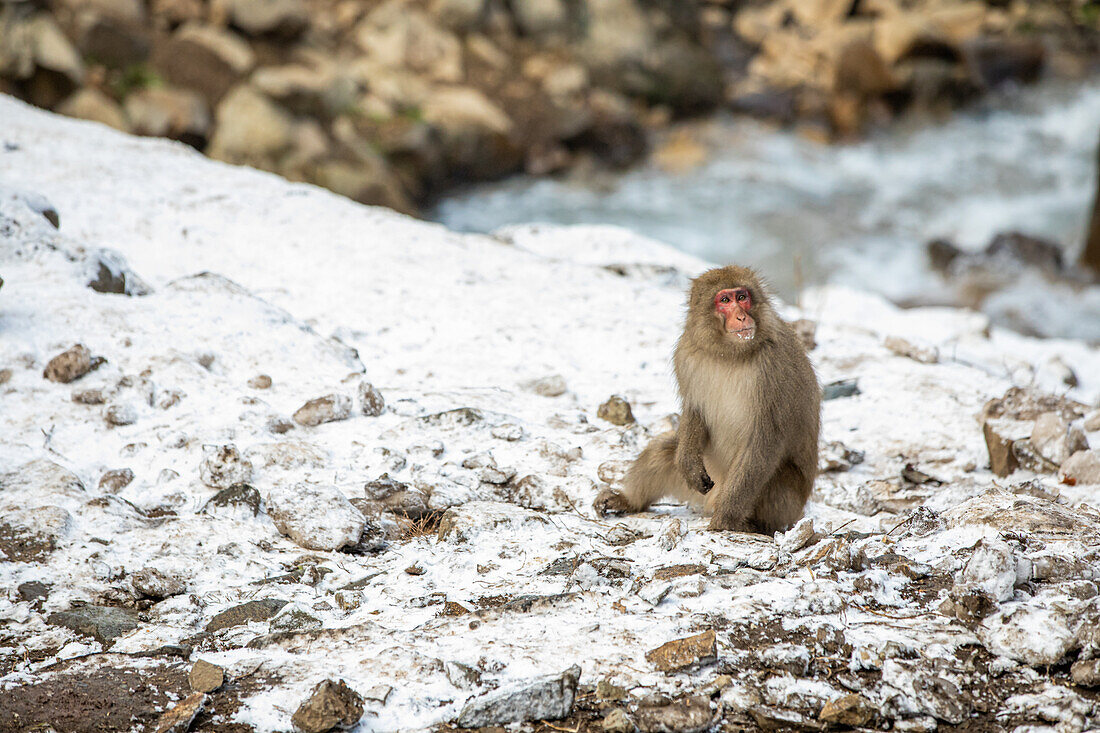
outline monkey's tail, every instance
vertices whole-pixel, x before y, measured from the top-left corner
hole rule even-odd
[[[676,432],[669,432],[656,437],[642,452],[630,468],[624,480],[623,496],[633,512],[643,511],[653,502],[665,496],[674,496],[679,499],[702,507],[704,496],[691,490],[677,469],[675,457],[677,442]]]

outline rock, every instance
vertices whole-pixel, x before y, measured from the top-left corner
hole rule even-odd
[[[629,403],[620,396],[614,395],[604,403],[600,405],[597,412],[597,416],[615,425],[621,426],[630,424],[635,422],[635,420]]]
[[[1067,655],[1074,645],[1075,635],[1070,626],[1070,620],[1060,610],[1022,605],[1016,605],[985,618],[977,629],[978,636],[982,643],[991,653],[1007,657],[1023,664],[1034,667],[1057,664]]]
[[[313,427],[324,423],[348,419],[351,415],[352,405],[351,399],[344,395],[336,394],[330,394],[307,402],[294,413],[294,421],[303,426]]]
[[[128,468],[110,470],[104,473],[98,484],[99,490],[111,493],[117,493],[130,484],[134,478],[134,472]]]
[[[80,378],[97,366],[94,361],[90,352],[86,346],[78,343],[69,349],[55,356],[48,362],[43,374],[47,380],[58,383],[68,383]]]
[[[1083,422],[1083,427],[1085,431],[1090,432],[1100,431],[1100,410],[1096,410],[1086,415]]]
[[[0,522],[0,555],[10,562],[36,562],[45,561],[48,555],[53,552],[68,535],[72,526],[72,518],[68,511],[58,506],[47,505],[33,508],[6,512]]]
[[[362,696],[352,689],[342,680],[326,679],[314,687],[309,696],[298,708],[293,715],[291,721],[295,729],[304,733],[326,733],[333,730],[346,730],[355,726],[363,715],[364,703]]]
[[[700,634],[668,642],[656,648],[646,652],[645,658],[658,669],[667,673],[710,663],[717,659],[716,635],[712,629]]]
[[[78,51],[69,41],[50,15],[43,13],[32,18],[27,25],[27,32],[33,52],[34,62],[40,68],[55,72],[74,85],[79,85],[84,79],[84,66]]]
[[[28,581],[19,584],[16,589],[17,594],[19,601],[31,603],[37,606],[43,601],[48,599],[50,586],[45,583],[38,581]]]
[[[512,14],[517,26],[522,34],[536,38],[544,38],[548,36],[564,34],[568,29],[569,16],[566,4],[561,0],[514,0],[511,5]]]
[[[805,517],[800,520],[778,540],[780,550],[787,553],[794,553],[815,542],[822,537],[815,531],[813,519],[809,517]]]
[[[951,679],[925,664],[888,657],[882,665],[883,696],[885,700],[882,709],[883,715],[892,718],[913,716],[913,714],[926,715],[957,725],[965,721],[971,714],[972,702],[969,694],[961,690]]]
[[[884,346],[897,355],[906,357],[925,364],[933,364],[939,362],[939,353],[937,347],[924,345],[917,345],[899,337],[891,336],[885,339]]]
[[[181,573],[154,567],[148,567],[137,571],[131,577],[131,584],[136,591],[148,597],[159,600],[184,593],[187,587],[185,578]]]
[[[996,539],[981,539],[960,574],[960,582],[978,588],[987,593],[998,603],[1008,600],[1012,597],[1017,578],[1017,562],[1011,546],[1002,540]]]
[[[273,617],[288,603],[284,600],[269,598],[270,599],[255,600],[227,609],[217,614],[206,624],[205,631],[211,633],[244,624],[248,622],[261,622],[266,621]]]
[[[998,489],[992,489],[943,512],[942,516],[950,529],[969,525],[984,525],[1000,531],[1027,536],[1037,539],[1096,538],[1100,533],[1100,524],[1091,516],[1051,501]]]
[[[188,674],[188,681],[193,692],[206,693],[214,691],[224,683],[225,675],[223,668],[199,658],[193,665]]]
[[[290,487],[285,486],[273,488],[267,495],[267,511],[278,530],[299,545],[308,549],[332,551],[357,543],[365,527],[365,519],[361,512],[353,506],[341,492],[333,486],[301,483]]]
[[[248,380],[248,385],[250,388],[263,390],[270,389],[272,385],[272,381],[271,377],[265,374],[260,374]]]
[[[475,689],[481,685],[481,673],[476,669],[467,665],[454,661],[448,661],[444,663],[444,672],[451,684],[460,689],[465,690]]]
[[[711,728],[715,720],[716,716],[707,697],[700,695],[693,695],[669,703],[650,705],[645,704],[639,705],[635,712],[635,720],[638,730],[642,733],[701,733]]]
[[[272,168],[279,157],[289,149],[293,138],[293,125],[291,117],[274,103],[249,86],[241,84],[225,95],[218,105],[215,114],[216,123],[214,132],[206,151],[209,156],[230,163]]]
[[[561,719],[572,713],[578,680],[581,672],[580,666],[574,665],[560,674],[548,675],[504,685],[495,690],[469,700],[463,708],[456,721],[458,726],[472,728],[520,722]]]
[[[1076,661],[1072,666],[1070,671],[1073,682],[1080,686],[1093,688],[1100,687],[1100,659],[1091,659]]]
[[[143,296],[152,292],[151,288],[137,275],[129,267],[124,257],[118,252],[107,249],[98,249],[89,254],[87,260],[88,286],[93,290],[101,293],[124,294],[130,296]]]
[[[323,622],[297,605],[292,605],[285,608],[270,621],[269,627],[271,632],[312,630],[322,628]],[[340,595],[335,599],[340,606]]]
[[[202,450],[203,456],[200,466],[200,479],[203,484],[212,488],[226,489],[234,485],[251,481],[253,473],[253,467],[251,462],[241,455],[233,443],[223,445],[203,445]]]
[[[173,706],[159,717],[154,733],[187,733],[196,717],[204,708],[208,697],[202,692],[194,692]]]
[[[847,380],[841,380],[824,385],[822,392],[822,400],[825,401],[858,395],[861,393],[856,379],[849,379]]]
[[[827,702],[821,709],[818,715],[818,720],[822,722],[842,726],[861,727],[870,721],[874,714],[874,710],[869,701],[857,694],[848,694]]]
[[[545,397],[556,397],[564,394],[567,390],[567,386],[564,378],[560,375],[550,375],[520,385],[525,389]]]
[[[104,413],[104,419],[110,426],[121,427],[131,425],[138,421],[138,413],[136,408],[130,403],[121,403],[108,406]]]
[[[847,44],[841,51],[836,63],[834,85],[835,92],[852,94],[861,99],[881,95],[898,88],[898,82],[890,69],[871,43],[864,40],[856,40]]]
[[[372,417],[380,415],[385,411],[385,402],[381,393],[371,384],[367,382],[360,382],[358,389],[358,394],[360,406],[360,411],[363,415]]]
[[[251,70],[255,62],[254,53],[247,43],[234,34],[210,26],[195,24],[185,24],[166,41],[157,45],[153,57],[153,63],[169,82],[176,86],[197,91],[210,106],[217,104],[228,91]]]
[[[616,708],[608,712],[601,722],[601,729],[607,733],[633,733],[636,726],[624,709]]]
[[[1088,449],[1088,444],[1084,433],[1078,425],[1071,425],[1056,412],[1049,412],[1039,416],[1035,421],[1029,440],[1032,447],[1045,459],[1056,465],[1061,465],[1069,456],[1078,451]]]
[[[126,97],[125,110],[134,134],[171,138],[199,148],[205,145],[211,129],[211,115],[209,105],[200,94],[192,90],[169,87],[150,87],[137,90]]]
[[[261,499],[259,492],[253,487],[246,483],[235,483],[229,487],[221,490],[207,501],[202,510],[205,513],[211,513],[216,508],[225,507],[244,506],[249,509],[252,516],[258,515],[260,509]]]
[[[1063,463],[1059,471],[1059,478],[1063,483],[1100,485],[1100,450],[1085,450],[1074,453]]]
[[[90,605],[74,608],[68,611],[52,613],[47,619],[47,624],[65,627],[84,635],[91,636],[102,644],[106,648],[110,647],[116,639],[138,628],[137,613],[128,609]]]
[[[819,467],[820,472],[846,471],[865,460],[864,452],[849,448],[839,441],[829,441],[820,448]]]
[[[123,111],[115,101],[92,87],[84,87],[76,91],[59,106],[56,111],[67,116],[97,122],[125,132],[130,129]]]
[[[991,470],[995,475],[1003,477],[1009,475],[1017,469],[1020,465],[1013,448],[1015,442],[1020,439],[1020,434],[1026,432],[1026,425],[1019,421],[1001,419],[984,421],[982,428],[990,461]]]
[[[229,14],[232,24],[249,36],[277,36],[283,39],[291,39],[301,34],[309,25],[309,13],[302,0],[232,0],[229,4]]]
[[[451,33],[436,26],[428,15],[399,1],[389,0],[373,9],[354,31],[357,45],[375,61],[388,68],[409,71],[439,82],[461,82],[464,70],[461,42]]]

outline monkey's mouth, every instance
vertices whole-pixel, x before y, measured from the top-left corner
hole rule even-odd
[[[748,341],[753,339],[755,335],[755,326],[749,326],[729,333],[734,336],[739,340],[744,341]]]

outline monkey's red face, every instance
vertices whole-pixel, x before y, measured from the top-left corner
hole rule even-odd
[[[720,290],[714,297],[715,314],[723,321],[726,333],[742,341],[748,341],[754,339],[756,328],[755,319],[749,314],[753,304],[750,291],[743,287],[738,287]]]

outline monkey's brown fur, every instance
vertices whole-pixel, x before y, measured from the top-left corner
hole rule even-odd
[[[705,509],[711,516],[710,529],[771,533],[788,527],[800,517],[817,472],[821,392],[808,357],[793,330],[775,312],[757,275],[747,268],[732,266],[708,271],[692,282],[685,328],[675,351],[674,362],[683,411],[677,432],[660,435],[647,446],[625,476],[623,491],[602,491],[594,505],[599,514],[644,511],[654,500],[671,495]],[[728,333],[723,317],[715,312],[715,296],[723,289],[746,288],[752,296],[750,312],[757,329],[750,341]]]

